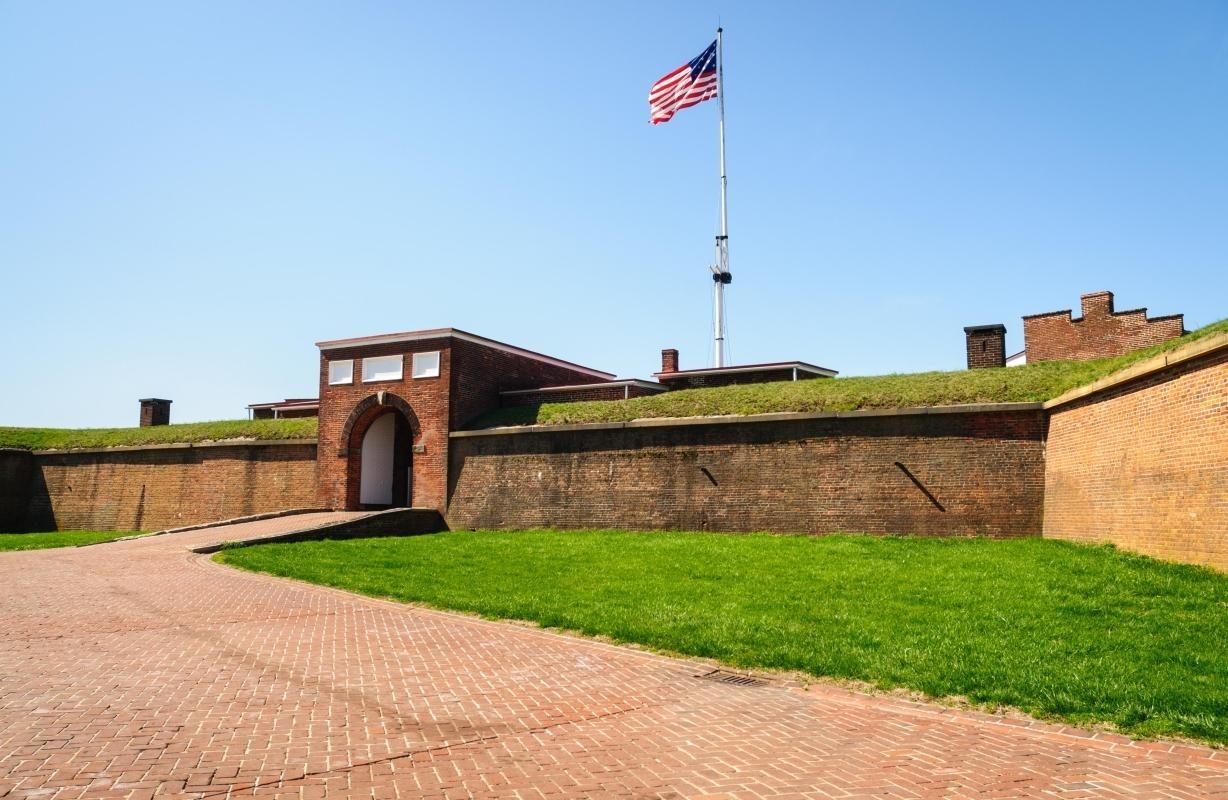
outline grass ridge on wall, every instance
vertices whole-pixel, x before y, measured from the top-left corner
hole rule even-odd
[[[0,427],[0,447],[39,450],[192,443],[227,440],[255,440],[316,439],[318,419],[314,418],[216,421],[130,428],[71,429]]]

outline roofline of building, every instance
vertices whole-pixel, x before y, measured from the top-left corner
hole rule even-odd
[[[833,377],[839,373],[837,371],[800,361],[779,362],[712,368],[706,368],[653,373],[658,380],[665,380],[675,377],[681,377],[728,374],[761,371],[772,369],[796,369],[827,377]]]
[[[572,362],[550,356],[454,328],[440,328],[317,342],[316,346],[323,351],[352,347],[359,347],[383,344],[423,341],[434,339],[452,338],[477,344],[593,375],[600,378],[615,379],[615,374],[594,369]]]
[[[1022,316],[1021,319],[1030,319],[1051,316],[1055,316],[1064,314],[1073,318],[1073,313],[1072,309],[1065,309],[1063,310],[1059,310],[1048,312],[1044,312]]]
[[[623,379],[597,383],[579,384],[501,391],[499,395],[513,396],[547,392],[581,391],[589,389],[611,387],[633,387],[657,391],[667,391],[668,387],[663,386],[659,383],[638,379]]]
[[[246,408],[254,410],[258,409],[275,408],[295,409],[319,407],[319,399],[314,400],[305,400],[289,402],[285,401],[281,401],[268,403],[256,403],[247,405]]]

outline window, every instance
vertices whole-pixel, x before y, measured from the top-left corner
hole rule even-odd
[[[440,368],[440,356],[439,351],[415,353],[412,358],[412,377],[416,379],[421,378],[438,377]]]
[[[403,374],[403,355],[398,355],[381,357],[367,358],[362,359],[362,379],[364,383],[381,381],[400,380]]]
[[[329,361],[328,381],[330,385],[351,384],[353,381],[353,359],[347,360]]]

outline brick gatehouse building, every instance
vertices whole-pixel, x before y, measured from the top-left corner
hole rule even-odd
[[[321,342],[318,451],[320,501],[329,508],[396,507],[414,506],[443,509],[447,502],[448,432],[499,406],[501,391],[610,382],[614,375],[450,328],[446,328]]]

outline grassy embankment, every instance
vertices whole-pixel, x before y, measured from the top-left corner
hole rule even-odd
[[[455,532],[422,536],[260,545],[223,551],[215,557],[227,564],[379,596],[506,619],[518,619],[751,668],[787,670],[915,690],[932,697],[962,697],[981,707],[1006,706],[1078,724],[1105,723],[1135,736],[1171,735],[1228,744],[1228,576],[1102,548],[1039,539],[1007,540],[841,536],[819,537],[661,533],[528,531],[524,532]]]
[[[1045,362],[1018,367],[807,380],[675,391],[628,400],[541,404],[500,409],[480,418],[470,427],[479,428],[514,425],[629,421],[633,419],[792,412],[844,411],[877,408],[895,408],[980,403],[1046,401],[1152,356],[1211,334],[1228,332],[1228,320],[1222,320],[1179,338],[1121,356],[1089,361]]]
[[[317,432],[317,418],[297,418],[273,420],[230,420],[129,428],[71,429],[0,427],[0,446],[35,450],[85,448],[174,443],[193,443],[231,439],[275,440],[280,439],[314,439]]]

